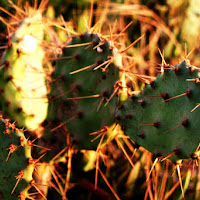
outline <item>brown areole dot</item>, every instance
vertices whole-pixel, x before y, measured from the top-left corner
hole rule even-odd
[[[4,64],[6,69],[7,68],[10,66],[10,61],[6,60],[5,60]]]
[[[182,121],[181,125],[185,127],[188,127],[189,123],[188,119],[186,118]]]
[[[165,93],[161,94],[161,96],[164,100],[169,99],[169,95],[166,91]]]

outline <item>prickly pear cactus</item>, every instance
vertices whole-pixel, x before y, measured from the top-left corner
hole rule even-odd
[[[3,119],[1,115],[0,126],[0,156],[0,199],[5,200],[11,199],[16,200],[21,199],[18,197],[27,197],[29,188],[30,189],[31,185],[30,184],[32,180],[32,174],[34,169],[33,165],[29,164],[28,160],[32,158],[31,155],[31,146],[27,145],[27,141],[23,133],[23,131],[15,127],[15,124],[11,124],[8,119]]]
[[[199,121],[200,117],[200,110],[197,106],[200,101],[200,94],[199,69],[188,65],[184,61],[182,63],[173,67],[166,68],[163,73],[159,74],[155,80],[150,84],[145,86],[144,90],[142,90],[140,94],[129,97],[119,108],[116,115],[116,119],[120,123],[126,134],[130,136],[134,141],[138,145],[145,147],[145,148],[158,156],[164,156],[171,155],[170,159],[173,161],[180,159],[184,159],[191,158],[194,152],[195,152],[200,141],[199,134],[200,125]]]
[[[117,92],[119,87],[118,83],[119,75],[119,69],[111,63],[113,63],[112,50],[106,40],[101,39],[98,35],[89,33],[87,32],[79,36],[73,37],[71,42],[64,48],[62,56],[58,58],[56,67],[53,74],[51,95],[49,101],[48,120],[53,120],[59,122],[60,126],[61,127],[66,125],[67,129],[74,138],[77,139],[79,145],[83,148],[89,148],[89,149],[97,147],[99,140],[92,142],[90,141],[99,134],[107,130],[107,126],[111,126],[114,121],[114,112],[118,101]],[[96,136],[89,133],[97,132]]]
[[[45,73],[43,69],[43,63],[44,53],[43,49],[41,45],[43,39],[44,31],[44,26],[42,22],[42,16],[40,10],[35,11],[30,8],[29,12],[29,16],[22,21],[16,31],[13,35],[6,51],[3,56],[1,63],[0,78],[0,99],[3,111],[11,118],[14,120],[16,120],[18,125],[28,128],[29,130],[33,130],[37,129],[40,123],[45,119],[47,112],[48,103],[47,96],[47,91],[45,83]]]

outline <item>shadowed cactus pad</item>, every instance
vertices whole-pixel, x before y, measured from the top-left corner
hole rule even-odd
[[[19,195],[26,197],[27,195],[28,189],[30,189],[30,183],[32,180],[32,175],[34,167],[28,163],[28,160],[32,158],[31,155],[31,146],[27,145],[27,141],[22,131],[15,127],[15,125],[10,123],[8,119],[1,119],[0,122],[0,160],[0,199],[5,200],[11,199],[18,200]]]
[[[49,120],[59,121],[64,123],[72,136],[76,139],[82,148],[89,148],[89,149],[97,147],[99,140],[92,142],[90,141],[97,135],[89,135],[89,134],[100,130],[104,130],[104,126],[110,126],[114,121],[115,104],[116,106],[118,101],[117,93],[119,74],[119,69],[112,64],[113,60],[112,54],[112,50],[106,40],[102,39],[97,34],[91,34],[86,32],[82,35],[73,37],[71,42],[63,49],[63,53],[57,62],[56,68],[53,74],[52,86],[48,116]],[[108,102],[107,106],[104,105]]]
[[[150,84],[145,86],[144,90],[139,94],[131,97],[119,107],[116,117],[127,135],[134,140],[135,143],[146,148],[146,149],[159,156],[165,156],[172,154],[170,158],[173,162],[179,159],[184,159],[191,158],[197,147],[200,141],[199,133],[200,127],[199,118],[200,120],[200,109],[196,107],[200,101],[200,86],[198,72],[199,74],[199,69],[194,67],[188,66],[184,61],[182,63],[173,67],[166,68],[163,73],[158,75],[155,81]]]

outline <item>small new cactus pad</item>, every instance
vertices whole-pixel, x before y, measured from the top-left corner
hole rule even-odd
[[[46,95],[47,91],[45,83],[45,73],[43,69],[43,64],[44,52],[41,43],[43,39],[43,32],[44,26],[42,22],[42,16],[39,10],[32,13],[30,8],[30,16],[24,19],[16,31],[13,35],[7,49],[4,54],[1,62],[0,79],[0,95],[1,105],[3,110],[12,120],[16,120],[18,125],[28,128],[29,130],[33,130],[37,129],[39,125],[45,118],[47,114],[48,100]]]
[[[200,92],[199,69],[195,67],[187,65],[184,61],[182,63],[173,67],[166,68],[163,73],[159,74],[155,80],[151,84],[145,85],[145,88],[138,95],[134,95],[128,98],[119,108],[116,115],[116,118],[121,125],[124,131],[136,144],[145,148],[158,156],[164,156],[171,155],[170,159],[173,161],[177,161],[179,159],[184,159],[191,158],[193,154],[196,150],[200,141],[199,133],[200,127],[199,118],[200,120],[200,110],[198,107],[200,100]]]
[[[118,84],[119,74],[119,69],[112,64],[113,60],[112,54],[112,50],[106,40],[102,39],[96,34],[91,34],[87,32],[79,36],[73,37],[71,42],[64,48],[62,56],[58,58],[57,64],[53,74],[51,95],[49,101],[48,119],[63,122],[63,125],[66,125],[68,130],[73,137],[76,138],[81,147],[90,149],[96,147],[99,141],[99,140],[92,142],[90,141],[98,135],[89,135],[94,132],[99,131],[99,134],[104,132],[108,128],[104,126],[110,126],[114,121],[115,106],[118,100],[117,93],[120,84]]]
[[[32,180],[32,174],[34,169],[33,165],[29,164],[28,159],[32,159],[31,154],[31,146],[27,145],[27,140],[24,135],[23,131],[15,127],[15,124],[11,124],[8,119],[3,119],[1,115],[0,126],[0,181],[0,199],[5,200],[11,199],[16,200],[20,199],[19,196],[26,197],[29,190],[31,186],[30,183]]]

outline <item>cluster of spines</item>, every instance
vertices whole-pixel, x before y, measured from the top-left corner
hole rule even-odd
[[[27,141],[23,133],[24,132],[22,129],[18,129],[15,125],[15,123],[11,123],[9,119],[4,119],[1,115],[0,126],[1,132],[0,136],[1,142],[1,156],[0,161],[1,159],[0,175],[1,179],[0,186],[1,199],[18,199],[18,195],[25,196],[27,192],[30,187],[29,186],[32,180],[33,166],[29,165],[28,160],[31,159],[31,147],[27,145]]]
[[[0,147],[1,151],[0,156],[0,160],[1,164],[0,169],[0,180],[1,178],[0,187],[0,196],[2,200],[13,199],[19,200],[23,199],[24,200],[28,198],[34,198],[34,196],[41,195],[45,200],[46,198],[43,192],[39,188],[38,184],[34,178],[34,173],[42,157],[45,156],[47,149],[37,145],[32,141],[26,138],[24,134],[25,131],[16,127],[15,123],[11,123],[11,122],[8,118],[4,118],[1,114],[0,119],[0,128],[1,132],[0,137],[1,142]],[[31,154],[33,145],[43,149],[45,153],[37,159],[33,158]]]

